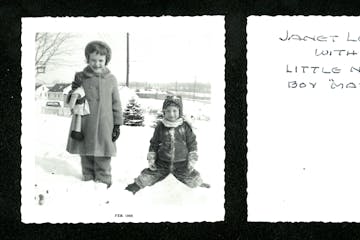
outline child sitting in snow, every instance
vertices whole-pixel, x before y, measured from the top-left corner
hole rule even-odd
[[[114,75],[110,73],[109,69],[106,67],[110,60],[111,56],[111,49],[106,43],[99,41],[93,41],[88,44],[85,49],[85,54],[88,65],[82,71],[75,74],[75,79],[72,84],[73,89],[76,89],[72,94],[83,89],[85,98],[88,102],[90,114],[85,115],[81,117],[81,133],[84,138],[80,141],[72,137],[72,133],[73,129],[70,130],[66,150],[70,153],[80,155],[81,159],[82,177],[84,181],[95,181],[97,187],[105,189],[111,186],[112,182],[111,167],[111,157],[116,155],[116,146],[115,142],[118,138],[120,134],[120,125],[122,125],[122,112],[117,81]]]
[[[209,188],[209,184],[204,183],[200,176],[199,172],[194,169],[194,166],[198,159],[197,150],[197,144],[196,137],[187,121],[184,121],[181,97],[173,96],[168,96],[165,100],[163,104],[164,119],[157,124],[152,138],[150,141],[150,147],[147,156],[149,167],[143,170],[140,175],[135,179],[134,183],[128,185],[126,189],[134,194],[141,189],[147,186],[150,186],[162,180],[171,173],[180,181],[192,188],[199,186]]]

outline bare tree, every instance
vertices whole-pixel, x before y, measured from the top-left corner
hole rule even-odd
[[[63,60],[65,55],[70,54],[72,50],[64,43],[68,40],[74,36],[69,33],[54,33],[44,32],[42,33],[36,33],[35,38],[36,45],[35,54],[35,68],[41,68],[45,69],[46,66],[58,64],[64,64]]]

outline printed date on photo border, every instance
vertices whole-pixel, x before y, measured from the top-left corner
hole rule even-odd
[[[119,218],[124,217],[133,217],[133,214],[119,214],[117,213],[113,216],[116,217],[121,217]]]

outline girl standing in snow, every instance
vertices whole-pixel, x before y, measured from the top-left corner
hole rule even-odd
[[[122,112],[117,81],[114,75],[111,74],[107,66],[111,58],[111,49],[106,43],[99,41],[95,41],[88,43],[85,49],[85,54],[88,65],[84,70],[75,74],[75,79],[72,84],[73,89],[83,87],[85,94],[85,98],[88,102],[90,114],[82,116],[81,121],[81,132],[83,135],[83,140],[78,140],[71,137],[71,129],[69,135],[66,150],[70,153],[80,155],[81,159],[82,177],[84,181],[90,181],[92,180],[105,186],[110,187],[112,183],[111,168],[111,157],[116,155],[116,147],[115,142],[118,138],[120,134],[120,125],[122,125]]]
[[[147,186],[150,186],[162,180],[171,173],[180,181],[192,188],[199,186],[209,188],[209,184],[204,183],[200,176],[199,172],[194,169],[194,166],[198,159],[197,150],[197,144],[196,137],[192,130],[191,126],[184,120],[182,110],[183,110],[181,98],[176,96],[168,96],[165,100],[163,104],[164,119],[157,124],[152,138],[150,141],[150,146],[147,158],[149,167],[143,170],[140,175],[135,179],[134,183],[128,185],[126,189],[134,194],[141,189]]]

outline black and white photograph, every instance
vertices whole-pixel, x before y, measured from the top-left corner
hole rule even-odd
[[[225,112],[224,106],[225,72],[225,29],[223,16],[164,17],[60,17],[22,18],[22,61],[22,85],[21,188],[21,221],[25,223],[93,223],[124,222],[215,222],[224,220],[225,212],[224,208]]]

